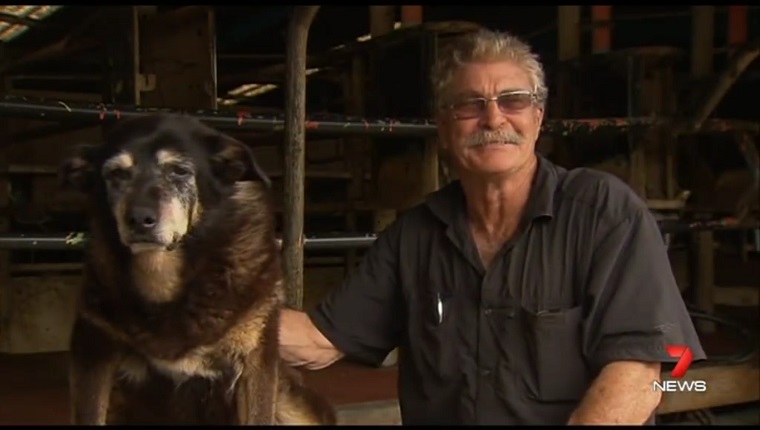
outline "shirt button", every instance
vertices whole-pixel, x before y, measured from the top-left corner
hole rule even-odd
[[[483,311],[486,316],[487,316],[491,315],[492,311],[492,309],[488,308],[487,308]]]
[[[486,377],[490,376],[491,374],[491,370],[487,368],[484,368],[480,370],[480,372],[481,376]]]

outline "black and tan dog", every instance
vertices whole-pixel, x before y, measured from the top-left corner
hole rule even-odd
[[[278,311],[282,305],[283,288],[269,182],[246,145],[187,116],[150,115],[121,121],[108,132],[102,145],[83,147],[61,166],[63,183],[84,191],[89,197],[91,221],[87,249],[84,281],[71,340],[71,393],[74,424],[335,424],[335,413],[329,404],[304,386],[278,356]]]

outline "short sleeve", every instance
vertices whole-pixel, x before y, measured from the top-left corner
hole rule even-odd
[[[347,356],[376,366],[381,364],[386,357],[397,345],[402,322],[401,294],[398,279],[398,252],[401,223],[401,218],[379,234],[365,255],[358,268],[351,273],[342,284],[329,292],[324,300],[308,313],[315,326],[333,345]]]
[[[594,250],[586,291],[591,304],[585,327],[585,350],[591,365],[598,370],[612,361],[627,360],[662,362],[674,362],[679,359],[668,356],[665,346],[671,344],[686,345],[691,348],[695,360],[705,359],[705,355],[692,321],[675,280],[660,229],[651,213],[645,207],[639,207],[627,218],[606,230]]]

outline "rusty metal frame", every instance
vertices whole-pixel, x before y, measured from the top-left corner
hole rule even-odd
[[[267,115],[250,113],[243,109],[237,110],[226,109],[185,111],[156,107],[140,107],[99,103],[90,103],[6,95],[0,98],[0,114],[7,117],[54,121],[75,121],[94,124],[154,113],[182,113],[195,117],[211,126],[225,130],[268,131],[284,131],[285,115]],[[436,125],[432,119],[419,118],[415,119],[369,118],[333,114],[305,115],[302,121],[307,132],[311,134],[362,135],[380,134],[401,137],[423,137],[436,135]],[[676,127],[675,119],[662,117],[612,117],[608,118],[562,119],[545,119],[542,133],[577,133],[616,130],[620,132],[638,128],[665,127]],[[756,134],[760,133],[760,122],[722,119],[706,119],[697,132],[725,132],[734,130]],[[686,134],[690,130],[678,130]]]

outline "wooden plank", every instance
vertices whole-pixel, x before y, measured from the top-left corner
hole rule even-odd
[[[215,26],[215,20],[212,8],[201,6],[186,6],[169,12],[140,14],[139,23],[139,60],[144,78],[154,75],[156,86],[141,87],[140,98],[140,105],[184,109],[216,109],[217,93]]]
[[[388,400],[386,401],[377,401],[342,405],[337,408],[338,420],[338,425],[401,425],[400,409],[396,400]]]
[[[691,368],[683,379],[688,381],[703,380],[707,382],[707,390],[703,392],[691,392],[665,393],[660,405],[657,410],[657,414],[662,414],[687,411],[760,401],[760,368],[756,359],[755,362],[736,365],[717,365]],[[663,372],[662,379],[669,379],[669,372]]]
[[[708,388],[704,393],[693,392],[666,393],[660,405],[656,410],[657,415],[737,404],[747,403],[760,400],[760,369],[756,363],[727,366],[723,365],[717,365],[692,368],[684,379],[689,380],[706,380]],[[338,407],[339,425],[401,425],[401,420],[399,406],[396,398],[383,401],[364,402],[342,405]],[[662,379],[669,379],[669,372],[663,372]]]
[[[731,287],[721,286],[715,288],[713,298],[715,305],[722,305],[740,307],[756,307],[760,306],[760,288],[757,286],[749,286],[743,287],[735,286]]]
[[[713,312],[715,305],[714,301],[715,289],[714,237],[713,231],[701,231],[692,233],[692,257],[691,262],[692,276],[689,284],[694,286],[696,297],[696,306],[700,309],[708,313]],[[714,322],[701,320],[694,322],[702,333],[710,333],[716,331],[716,326]]]

